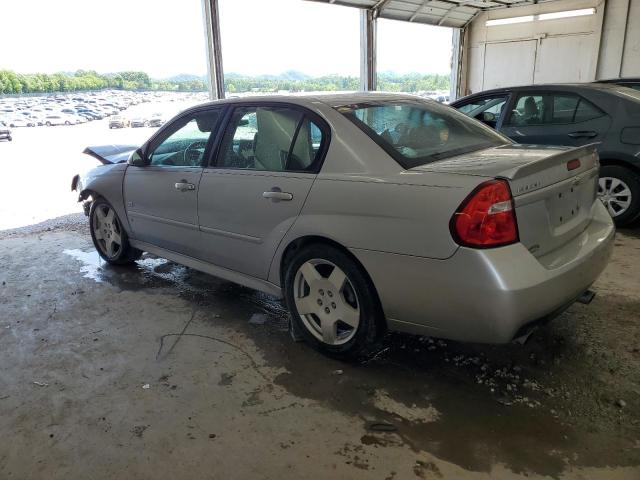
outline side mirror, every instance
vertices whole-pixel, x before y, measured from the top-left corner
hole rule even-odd
[[[142,150],[143,149],[138,148],[131,154],[129,158],[127,163],[132,166],[143,167],[147,165],[147,160]]]

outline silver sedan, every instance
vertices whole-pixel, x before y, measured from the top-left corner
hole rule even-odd
[[[605,207],[596,199],[599,159],[593,146],[574,148],[517,145],[504,136],[446,106],[412,96],[383,94],[335,95],[232,99],[205,104],[180,113],[141,146],[89,147],[86,151],[104,163],[72,183],[87,207],[94,246],[108,263],[132,264],[145,251],[234,282],[285,298],[291,313],[291,329],[315,347],[330,354],[351,355],[367,350],[386,329],[466,341],[502,343],[526,334],[530,327],[557,314],[584,294],[606,266],[613,246],[614,227]]]

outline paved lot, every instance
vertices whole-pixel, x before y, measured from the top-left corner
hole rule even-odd
[[[0,190],[0,230],[28,225],[81,210],[76,194],[70,191],[71,179],[75,174],[84,172],[100,164],[97,160],[81,153],[87,146],[115,144],[141,144],[158,128],[140,128],[108,129],[108,118],[79,125],[47,127],[25,127],[13,129],[13,142],[0,141],[0,176],[3,180],[3,186]],[[158,102],[134,106],[121,113],[125,117],[146,116],[153,112],[165,112],[169,117],[190,105],[185,102]]]
[[[287,336],[287,311],[273,298],[146,255],[134,269],[111,268],[99,262],[82,227],[65,228],[0,235],[0,468],[0,479],[146,478],[279,479],[500,479],[525,478],[640,479],[640,239],[629,233],[618,233],[615,259],[597,285],[598,295],[590,306],[576,305],[525,345],[479,346],[391,334],[377,356],[362,364],[345,364],[323,357]]]

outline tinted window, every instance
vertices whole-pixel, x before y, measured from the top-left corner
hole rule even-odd
[[[543,115],[547,103],[542,95],[532,95],[526,94],[519,96],[515,107],[511,113],[507,123],[511,125],[538,125],[543,123]]]
[[[473,101],[457,108],[461,112],[473,117],[479,118],[481,113],[486,112],[492,113],[497,117],[499,116],[507,98],[506,96],[502,96],[498,97],[487,97]]]
[[[201,166],[207,143],[212,132],[220,120],[222,109],[216,109],[205,112],[200,112],[183,118],[177,121],[168,132],[167,136],[160,144],[155,147],[149,156],[151,165],[160,166]]]
[[[470,119],[451,108],[435,104],[410,101],[387,101],[337,107],[337,109],[351,120],[383,148],[405,168],[409,168],[438,160],[473,151],[508,143],[505,138],[488,128]]]
[[[572,94],[556,93],[558,94],[521,94],[516,103],[516,107],[512,112],[508,121],[508,125],[554,125],[578,123],[600,117],[605,114],[585,99],[580,96]]]
[[[574,123],[578,123],[600,117],[605,114],[602,111],[589,102],[582,98],[581,98],[578,104],[575,114],[574,119]]]
[[[574,115],[579,102],[579,97],[571,95],[570,96],[562,95],[553,95],[553,114],[550,122],[546,122],[544,123],[564,124],[573,122]]]
[[[247,169],[266,171],[312,171],[322,140],[322,132],[302,111],[286,107],[242,107],[236,108],[228,127],[223,140],[218,163],[219,167]]]

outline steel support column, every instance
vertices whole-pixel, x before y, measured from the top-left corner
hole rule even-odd
[[[462,88],[463,61],[464,59],[464,46],[465,30],[458,28],[454,28],[452,35],[452,54],[451,63],[450,86],[450,101],[452,102],[461,96]]]
[[[376,54],[377,56],[376,35],[377,26],[376,13],[374,10],[361,10],[360,35],[360,76],[361,90],[367,91],[376,90],[377,79],[376,76]]]
[[[225,95],[224,78],[219,19],[218,0],[202,0],[203,15],[206,45],[208,78],[209,80],[209,94],[212,99],[222,99]]]

